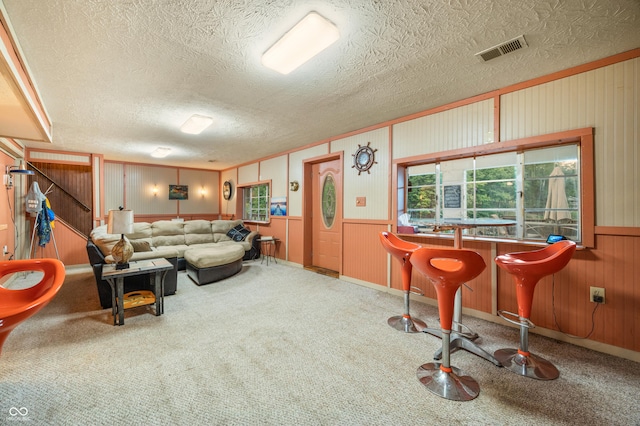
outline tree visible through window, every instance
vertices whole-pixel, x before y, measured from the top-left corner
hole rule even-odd
[[[427,174],[411,175],[409,177],[407,198],[408,202],[407,211],[414,220],[418,221],[421,219],[434,219],[436,216],[436,207],[437,203],[436,190],[436,177],[435,173],[425,173]]]
[[[269,202],[270,198],[269,191],[269,184],[265,184],[242,187],[243,197],[243,220],[248,221],[258,221],[265,222],[269,220]]]
[[[564,145],[558,147],[533,149],[518,153],[514,152],[488,155],[462,161],[458,160],[407,167],[406,211],[410,214],[412,224],[418,226],[420,232],[430,232],[429,222],[448,218],[465,219],[493,218],[511,220],[518,224],[513,227],[479,227],[465,232],[503,238],[545,240],[549,234],[561,234],[575,241],[580,241],[580,197],[579,145]]]

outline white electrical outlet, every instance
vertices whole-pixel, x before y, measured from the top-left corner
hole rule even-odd
[[[9,254],[8,253],[8,249],[7,245],[4,245],[3,248],[3,255]]]

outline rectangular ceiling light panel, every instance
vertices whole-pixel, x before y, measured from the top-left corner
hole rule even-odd
[[[181,126],[181,131],[185,133],[192,134],[199,134],[213,123],[213,119],[210,117],[194,114]]]
[[[315,12],[311,12],[289,31],[268,50],[264,54],[262,58],[262,64],[267,67],[285,75],[291,72],[332,44],[337,41],[340,35],[336,26]]]

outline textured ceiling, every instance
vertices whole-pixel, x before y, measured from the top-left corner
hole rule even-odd
[[[321,1],[275,0],[2,0],[53,125],[53,145],[24,141],[27,146],[105,154],[106,159],[222,169],[533,78],[640,47],[640,0],[445,0],[333,0]],[[286,77],[260,65],[261,54],[312,9],[334,22],[342,33],[339,41]],[[530,47],[482,64],[473,54],[523,34]],[[178,127],[193,113],[213,116],[214,124],[198,136],[182,134]],[[148,156],[158,146],[170,147],[173,153],[163,160]]]

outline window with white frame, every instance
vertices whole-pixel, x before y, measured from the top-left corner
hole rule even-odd
[[[412,225],[416,225],[421,233],[430,233],[429,221],[451,218],[464,219],[491,218],[513,220],[517,226],[507,227],[480,227],[464,231],[470,234],[492,237],[516,239],[545,240],[549,234],[561,234],[574,241],[580,241],[581,236],[579,144],[564,145],[450,160],[407,167],[406,208]]]
[[[265,222],[269,221],[269,205],[270,197],[269,184],[265,183],[264,184],[260,184],[242,187],[243,201],[243,213],[242,217],[244,221],[250,221]]]

